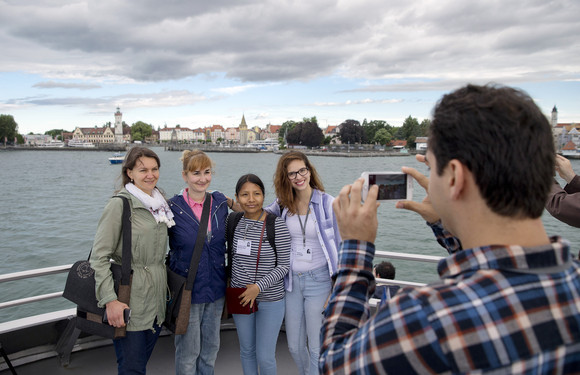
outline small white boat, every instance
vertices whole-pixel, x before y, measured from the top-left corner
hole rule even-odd
[[[52,141],[44,143],[41,144],[40,147],[56,147],[60,148],[65,146],[64,142],[60,141],[57,141],[53,140]]]
[[[124,160],[125,156],[125,154],[123,153],[114,153],[112,157],[108,158],[110,164],[122,164]]]
[[[91,142],[84,141],[77,139],[71,139],[70,141],[69,139],[68,146],[71,147],[91,148],[97,147]]]

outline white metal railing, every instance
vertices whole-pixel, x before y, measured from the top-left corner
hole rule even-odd
[[[68,270],[72,267],[72,263],[68,265],[65,265],[17,272],[3,275],[0,275],[0,283],[11,281],[23,280],[24,279],[57,274],[68,272]],[[34,302],[62,297],[62,291],[53,293],[39,295],[0,303],[0,309],[17,306]]]
[[[72,264],[57,266],[18,272],[0,275],[0,283],[57,274],[68,272]],[[400,260],[436,263],[440,261],[444,257],[386,251],[375,251],[375,257],[380,258],[384,258]],[[8,301],[0,303],[0,309],[51,299],[62,297],[62,291],[60,292],[50,293]],[[377,279],[377,284],[390,284],[394,285],[418,287],[425,285],[424,283],[420,283],[400,280],[381,279]]]

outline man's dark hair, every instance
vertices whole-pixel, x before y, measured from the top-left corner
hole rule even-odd
[[[383,261],[375,267],[375,270],[377,277],[387,279],[395,279],[395,268],[392,263],[391,263],[387,261]]]
[[[456,159],[465,165],[473,174],[481,194],[492,211],[499,215],[520,218],[537,218],[541,216],[553,181],[555,162],[555,153],[551,125],[529,95],[522,91],[507,87],[492,85],[481,86],[468,85],[442,97],[435,107],[429,133],[428,147],[436,158],[437,169],[436,173],[440,176],[450,160]]]

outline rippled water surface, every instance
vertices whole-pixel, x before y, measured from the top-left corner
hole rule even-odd
[[[106,202],[115,190],[121,166],[108,164],[109,153],[96,151],[0,151],[0,256],[0,274],[68,264],[88,256],[98,221]],[[446,255],[433,239],[432,233],[419,216],[410,212],[394,209],[394,202],[385,202],[379,209],[379,231],[376,245],[378,250],[384,250],[439,255]],[[399,170],[402,165],[415,167],[427,174],[426,168],[411,156],[364,158],[350,158],[313,156],[311,160],[319,172],[328,193],[337,195],[342,186],[353,181],[365,170]],[[266,203],[274,200],[272,178],[279,155],[269,153],[240,154],[236,153],[209,153],[216,165],[211,187],[233,197],[235,183],[242,174],[255,173],[263,179],[266,187]],[[61,291],[64,285],[65,275],[60,275],[0,284],[0,302],[33,295]],[[161,158],[161,174],[159,184],[169,198],[185,187],[181,175],[180,153],[165,151],[161,148],[154,148]],[[0,310],[0,322],[73,306],[67,300],[58,299]],[[399,279],[427,283],[437,278],[436,265],[394,261]],[[580,230],[562,224],[545,212],[543,219],[549,234],[559,234],[571,241],[573,249],[580,249]],[[415,200],[421,200],[424,196],[422,189],[415,184]],[[580,172],[580,161],[573,160],[573,168]]]

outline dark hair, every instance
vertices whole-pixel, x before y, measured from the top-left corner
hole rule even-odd
[[[444,96],[434,108],[432,121],[429,130],[428,147],[435,157],[437,168],[436,172],[439,176],[451,160],[456,159],[465,165],[472,173],[482,196],[492,211],[502,216],[522,218],[537,218],[541,216],[553,181],[555,162],[555,151],[551,127],[548,121],[529,95],[522,91],[508,87],[492,85],[480,86],[470,84]]]
[[[324,188],[320,178],[315,168],[309,161],[307,157],[304,153],[297,151],[291,151],[282,155],[279,160],[277,166],[274,176],[274,184],[276,195],[280,203],[283,207],[287,207],[290,213],[295,214],[297,210],[295,199],[296,197],[296,193],[288,176],[288,166],[292,161],[299,160],[303,161],[310,173],[310,187],[324,192]]]
[[[395,275],[396,271],[394,265],[388,261],[384,261],[377,265],[376,264],[375,270],[377,277],[381,278],[390,279],[395,279]]]
[[[248,182],[255,184],[259,186],[263,194],[265,195],[265,189],[264,185],[262,181],[259,177],[254,174],[246,174],[242,176],[241,176],[238,181],[236,185],[235,191],[236,197],[245,183]]]
[[[155,152],[148,148],[140,146],[136,146],[131,148],[125,157],[122,167],[121,176],[122,186],[124,186],[131,181],[131,180],[127,173],[127,170],[132,170],[135,166],[139,158],[143,157],[147,157],[155,159],[159,168],[161,167],[160,160],[158,156]]]

